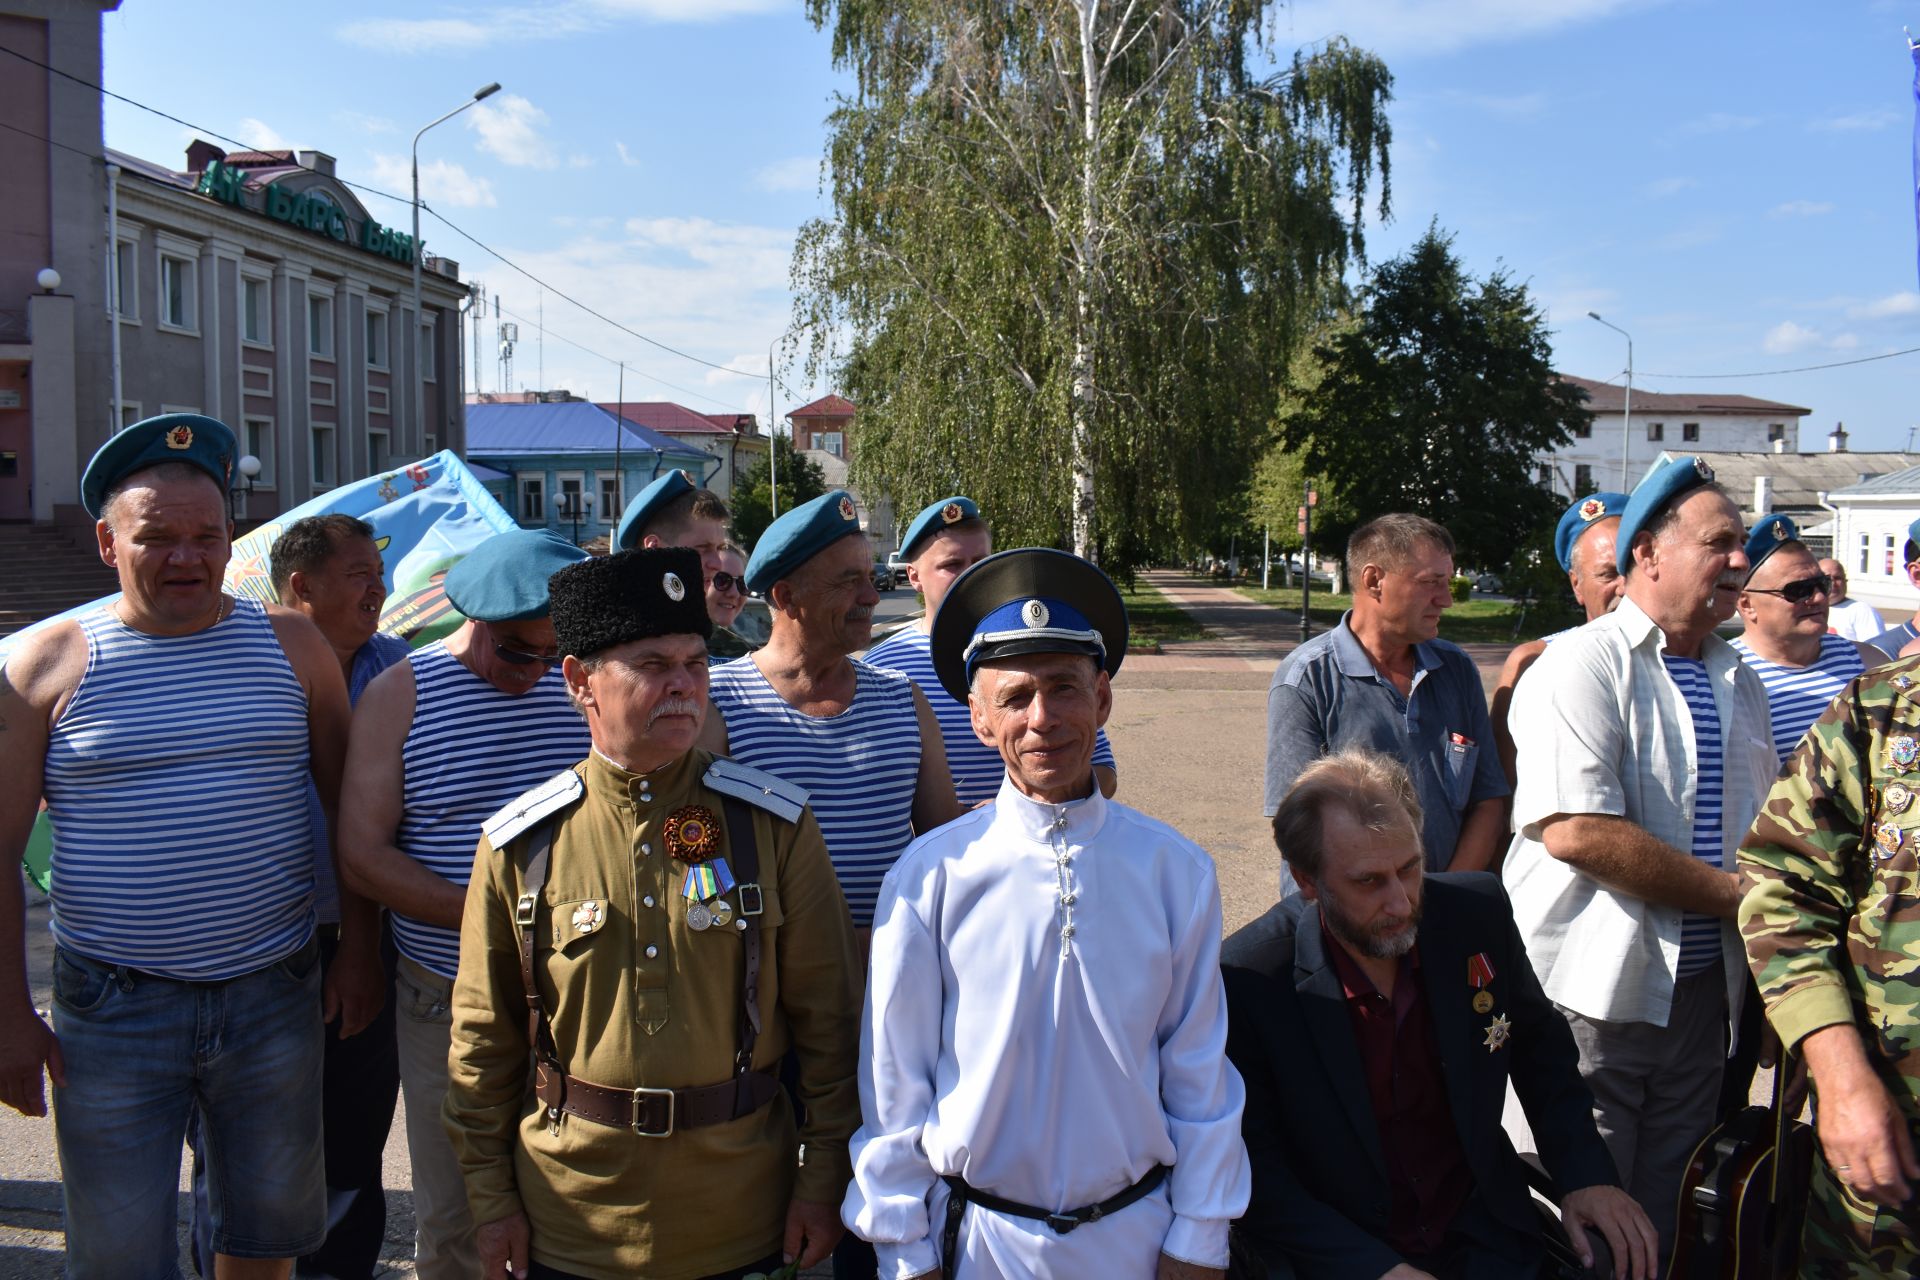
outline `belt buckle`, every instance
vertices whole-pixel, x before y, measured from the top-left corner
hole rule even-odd
[[[1046,1216],[1045,1222],[1056,1234],[1064,1236],[1076,1229],[1083,1221],[1080,1217],[1070,1214],[1052,1213]]]
[[[538,899],[534,894],[522,894],[517,901],[515,916],[517,925],[522,928],[530,928],[535,924],[536,910]]]
[[[637,1135],[653,1138],[664,1138],[673,1135],[676,1115],[676,1099],[673,1089],[637,1088],[631,1091],[630,1129]],[[664,1129],[651,1129],[642,1126],[642,1112],[646,1099],[651,1097],[664,1098],[666,1102],[666,1121]]]

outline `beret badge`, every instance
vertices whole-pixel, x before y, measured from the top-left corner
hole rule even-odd
[[[1696,455],[1694,459],[1694,469],[1701,480],[1710,483],[1714,481],[1714,472],[1704,459]]]
[[[941,518],[944,523],[951,524],[958,522],[963,518],[963,511],[958,503],[950,502],[943,507],[941,514]]]
[[[669,598],[677,602],[685,598],[686,590],[685,585],[677,574],[670,571],[664,574],[662,578],[662,586]]]
[[[839,513],[843,520],[853,521],[856,517],[854,505],[850,498],[842,497],[838,505]]]
[[[1597,498],[1588,498],[1579,509],[1579,517],[1584,521],[1590,522],[1602,516],[1606,510],[1605,503]]]
[[[170,450],[182,451],[192,448],[194,437],[191,427],[183,423],[170,428],[165,435],[165,446]]]
[[[1785,525],[1781,523],[1777,523],[1772,526],[1771,532],[1772,536],[1775,541],[1784,541],[1787,536],[1787,531]]]

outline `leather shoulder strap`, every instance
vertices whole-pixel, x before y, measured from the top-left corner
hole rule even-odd
[[[761,898],[759,855],[753,813],[741,799],[723,792],[732,868],[739,887],[743,950],[741,1005],[738,1023],[738,1046],[734,1076],[741,1093],[737,1104],[745,1115],[747,1080],[752,1069],[755,1044],[762,1029],[758,1000],[758,985],[762,956],[762,940],[760,934]]]

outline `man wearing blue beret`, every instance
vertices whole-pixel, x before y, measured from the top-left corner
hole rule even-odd
[[[1616,537],[1620,517],[1629,499],[1625,493],[1597,492],[1575,500],[1558,522],[1555,539],[1556,557],[1588,622],[1613,610],[1625,588],[1616,563]],[[1512,738],[1507,722],[1514,686],[1551,642],[1567,633],[1563,632],[1516,646],[1508,656],[1491,697],[1490,712],[1503,769],[1511,786],[1516,778],[1516,761]]]
[[[1336,628],[1300,644],[1277,668],[1269,688],[1264,812],[1271,817],[1294,780],[1315,759],[1345,747],[1364,746],[1402,760],[1415,780],[1423,811],[1423,845],[1429,870],[1487,870],[1493,866],[1505,837],[1506,800],[1510,789],[1500,769],[1483,684],[1472,660],[1461,648],[1437,637],[1441,615],[1452,604],[1453,540],[1444,527],[1419,515],[1392,512],[1364,523],[1349,539],[1346,557],[1354,604]],[[1279,872],[1283,897],[1296,892],[1291,871],[1283,862]]]
[[[691,475],[683,470],[672,470],[654,480],[633,499],[617,524],[612,550],[679,546],[691,548],[700,554],[706,586],[720,567],[720,555],[726,543],[730,510],[719,496],[695,483]]]
[[[480,1272],[473,1225],[460,1168],[441,1118],[451,1037],[450,995],[459,957],[459,927],[484,821],[509,800],[582,759],[590,750],[590,736],[566,693],[550,611],[548,578],[588,556],[548,530],[511,530],[485,540],[445,575],[444,594],[467,621],[444,640],[416,651],[372,681],[355,710],[345,786],[354,803],[341,814],[340,847],[348,884],[390,908],[399,955],[397,1034],[416,1217],[415,1268],[423,1280],[469,1280]]]
[[[1703,459],[1686,455],[1653,472],[1634,492],[1621,518],[1616,555],[1627,589],[1615,611],[1555,641],[1516,689],[1511,720],[1521,766],[1514,808],[1515,838],[1503,869],[1517,921],[1544,991],[1566,1015],[1580,1050],[1582,1074],[1595,1097],[1596,1119],[1627,1189],[1654,1221],[1665,1257],[1673,1242],[1677,1194],[1690,1152],[1714,1122],[1729,1032],[1747,985],[1745,955],[1731,921],[1740,898],[1733,854],[1770,786],[1776,767],[1765,687],[1714,628],[1733,614],[1749,565],[1740,517]]]
[[[1006,768],[997,751],[976,738],[966,705],[941,694],[935,674],[930,645],[931,625],[952,583],[963,572],[992,553],[991,529],[972,500],[956,494],[928,505],[908,525],[898,553],[908,564],[909,582],[924,598],[925,611],[921,618],[889,635],[863,655],[866,664],[907,674],[927,696],[940,723],[947,760],[959,803],[967,809],[990,800],[997,794]],[[1112,746],[1101,728],[1097,733],[1093,765],[1103,794],[1112,797],[1118,784]]]
[[[52,1078],[65,1210],[67,1275],[83,1279],[170,1270],[177,1248],[179,1158],[189,1114],[197,1109],[211,1197],[210,1241],[221,1276],[282,1277],[326,1236],[320,1101],[324,995],[315,928],[311,788],[333,820],[349,716],[341,668],[319,630],[303,615],[222,590],[231,549],[227,494],[237,443],[227,425],[195,414],[168,414],[126,428],[90,460],[81,493],[122,593],[105,605],[23,639],[0,674],[0,921],[0,1101],[27,1115],[45,1115],[42,1069]],[[43,796],[53,825],[54,1030],[36,1016],[25,982],[20,857]],[[344,900],[341,948],[364,956],[363,972],[377,973],[375,918],[368,903]],[[329,991],[346,1033],[364,1027],[380,1007],[376,985]]]

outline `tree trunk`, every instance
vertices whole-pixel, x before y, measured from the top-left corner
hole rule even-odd
[[[1095,560],[1095,514],[1094,425],[1096,386],[1094,360],[1095,328],[1098,311],[1094,293],[1098,277],[1100,241],[1098,196],[1100,81],[1095,35],[1097,0],[1078,0],[1084,104],[1082,128],[1080,245],[1074,259],[1076,334],[1071,368],[1070,415],[1072,492],[1071,525],[1074,553],[1090,561]]]

